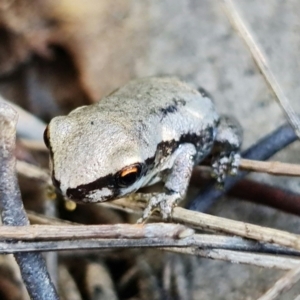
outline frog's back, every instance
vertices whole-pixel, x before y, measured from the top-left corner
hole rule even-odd
[[[132,81],[109,96],[103,99],[99,103],[99,109],[107,111],[117,114],[119,121],[123,121],[129,123],[143,123],[145,130],[148,125],[157,130],[162,130],[163,135],[162,140],[166,140],[173,139],[178,140],[183,134],[195,134],[203,129],[207,127],[215,127],[219,117],[216,112],[213,103],[209,98],[187,84],[173,77],[149,77]]]
[[[201,151],[206,144],[210,150],[214,138],[217,124],[219,117],[215,110],[213,103],[206,95],[201,93],[187,84],[173,77],[149,77],[131,81],[127,84],[110,95],[102,99],[98,104],[101,114],[108,113],[110,121],[112,119],[126,127],[133,133],[133,138],[137,136],[141,143],[151,146],[163,142],[191,142],[196,145]]]

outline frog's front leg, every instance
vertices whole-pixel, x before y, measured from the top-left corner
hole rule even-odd
[[[225,179],[227,174],[235,175],[237,172],[240,160],[240,156],[239,152],[242,142],[243,134],[242,129],[240,125],[237,120],[232,117],[226,116],[221,116],[220,121],[218,127],[217,135],[214,143],[213,154],[212,169],[213,167],[213,176],[217,179],[218,184],[223,185]]]
[[[186,193],[192,172],[193,167],[195,162],[195,158],[196,150],[195,146],[191,144],[183,144],[171,155],[174,156],[174,160],[173,165],[165,180],[164,192],[151,195],[148,204],[143,213],[142,218],[137,222],[142,222],[146,220],[151,214],[155,208],[159,208],[161,214],[163,219],[169,218],[172,212],[173,208],[179,201],[183,199]]]

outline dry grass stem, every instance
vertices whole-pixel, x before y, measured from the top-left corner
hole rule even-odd
[[[291,270],[278,280],[265,294],[258,298],[258,300],[271,300],[276,299],[279,295],[288,290],[295,284],[300,280],[300,267],[297,267]]]
[[[16,126],[18,118],[16,111],[12,108],[2,99],[0,99],[0,125],[1,129],[0,134],[0,181],[1,191],[0,196],[2,221],[4,225],[13,226],[27,226],[29,223],[27,216],[22,203],[21,195],[16,174],[16,159],[14,154],[16,147]],[[21,274],[29,294],[32,299],[35,300],[44,298],[56,300],[59,298],[54,286],[46,269],[45,263],[42,256],[38,253],[15,253],[14,256],[20,268]]]
[[[274,161],[268,161],[270,162],[251,160],[245,159],[241,159],[241,162],[239,167],[242,171],[243,170],[266,173],[273,175],[294,176],[300,176],[300,165],[294,164],[285,163]]]
[[[232,220],[207,214],[189,210],[179,207],[175,207],[172,216],[173,221],[187,225],[196,229],[206,230],[221,233],[225,233],[239,236],[263,242],[272,243],[298,250],[300,250],[300,235],[295,234],[284,231],[256,225],[239,221]],[[115,201],[105,205],[114,206],[121,208],[125,207],[127,212],[130,209],[134,211],[140,211],[145,207],[145,203],[142,203],[143,199],[143,194],[134,194],[129,197]]]
[[[79,223],[77,223],[61,219],[53,217],[46,216],[32,211],[26,210],[26,212],[30,222],[30,224],[49,225],[79,225]]]
[[[27,178],[38,180],[42,181],[48,184],[51,184],[52,182],[50,176],[46,171],[42,169],[37,166],[28,163],[23,161],[17,160],[16,167],[18,174]]]
[[[207,258],[228,261],[232,263],[240,263],[258,266],[258,267],[282,269],[283,270],[289,270],[294,268],[300,264],[300,259],[279,256],[278,254],[275,255],[254,253],[242,251],[236,251],[224,249],[217,249],[205,248],[210,245],[210,244],[187,238],[178,240],[172,239],[153,238],[143,239],[91,239],[87,240],[51,241],[29,242],[28,241],[15,243],[5,242],[0,242],[0,252],[3,253],[55,251],[61,251],[72,250],[72,254],[76,250],[97,250],[97,252],[102,249],[125,248],[161,248],[173,252],[199,256]],[[250,246],[248,250],[253,250]]]
[[[172,251],[183,254],[189,254],[207,258],[228,261],[232,263],[255,265],[256,266],[266,268],[274,268],[284,270],[291,270],[300,265],[300,260],[292,258],[281,257],[273,255],[250,253],[239,251],[235,251],[223,249],[210,249],[188,248],[164,248],[164,250]]]
[[[48,150],[45,145],[44,141],[37,140],[23,139],[22,137],[21,141],[24,146],[28,149],[34,151],[47,151],[48,153]]]
[[[182,231],[180,235],[176,234],[173,237],[169,231],[165,236],[160,231],[158,222],[158,226],[146,225],[152,227],[153,233],[152,237],[146,237],[141,234],[141,230],[133,225],[121,224],[117,225],[69,226],[48,226],[51,230],[51,234],[43,232],[46,226],[34,226],[17,228],[13,227],[8,230],[3,236],[11,241],[6,241],[0,242],[0,253],[11,253],[29,251],[43,251],[81,249],[92,249],[145,247],[198,247],[203,249],[212,248],[235,250],[239,250],[251,252],[258,252],[296,256],[300,257],[300,251],[295,250],[268,243],[258,243],[254,241],[243,239],[239,237],[234,237],[218,235],[202,234],[198,234],[186,235],[191,233],[189,229]],[[131,226],[129,237],[126,231],[126,235],[122,237],[118,232],[116,235],[116,228],[124,228],[120,231],[124,231]],[[103,234],[103,226],[107,228]],[[10,243],[15,240],[20,243]],[[71,227],[73,234],[69,232]],[[4,231],[8,227],[3,227]],[[80,226],[82,230],[77,230]],[[172,224],[169,225],[177,226]]]
[[[0,101],[12,107],[18,114],[18,121],[16,125],[16,129],[19,136],[32,140],[39,141],[43,142],[43,133],[45,129],[46,125],[44,122],[43,122],[38,118],[32,114],[23,109],[19,106],[5,99],[1,96],[0,97]]]
[[[193,230],[182,225],[166,223],[154,223],[152,224],[132,224],[96,225],[54,225],[50,226],[46,225],[16,226],[0,226],[0,240],[54,240],[79,239],[102,238],[124,238],[122,239],[131,238],[163,238],[179,239],[193,235]]]
[[[228,219],[189,210],[178,207],[173,210],[173,220],[199,229],[210,230],[218,232],[231,234],[260,241],[262,242],[275,243],[279,245],[284,246],[298,250],[300,250],[300,236],[295,234],[284,231],[256,225],[239,221],[236,221]]]
[[[253,35],[247,27],[245,23],[239,14],[234,4],[231,0],[223,0],[224,7],[229,19],[233,26],[240,34],[247,46],[252,55],[253,58],[271,89],[276,97],[277,100],[283,110],[287,116],[291,126],[292,126],[296,134],[300,139],[300,121],[298,116],[291,105],[289,100],[284,93],[277,81],[272,71],[269,66],[266,58],[263,52],[260,48],[258,44],[254,39]]]
[[[76,284],[74,279],[67,268],[62,264],[59,267],[59,279],[60,294],[63,300],[82,300],[77,284]]]

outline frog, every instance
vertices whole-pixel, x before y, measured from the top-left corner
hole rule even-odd
[[[78,202],[93,203],[108,201],[128,196],[147,186],[162,182],[163,190],[159,193],[149,194],[147,205],[140,220],[144,221],[148,219],[154,210],[158,209],[163,219],[170,219],[174,208],[186,195],[193,168],[208,158],[211,160],[212,172],[218,184],[222,185],[228,174],[236,174],[239,166],[243,131],[238,121],[231,116],[219,115],[210,95],[202,88],[197,88],[175,77],[161,76],[134,79],[103,98],[99,102],[77,108],[65,116],[54,117],[47,126],[44,133],[44,141],[50,152],[50,165],[52,180],[58,192],[68,199]]]

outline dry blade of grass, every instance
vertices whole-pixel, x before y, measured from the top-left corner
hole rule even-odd
[[[21,240],[58,240],[77,239],[108,238],[106,239],[115,238],[131,239],[146,238],[163,238],[179,239],[191,236],[194,232],[193,230],[185,226],[179,224],[165,223],[154,223],[150,224],[124,224],[102,225],[51,225],[53,226],[43,225],[17,226],[0,226],[0,240],[12,240],[16,241]]]
[[[0,97],[0,101],[12,107],[18,114],[18,120],[16,129],[18,134],[19,135],[25,138],[32,140],[39,141],[43,141],[43,133],[45,129],[46,125],[45,123],[35,116],[27,111],[23,109],[19,106],[5,99],[1,96]]]
[[[245,159],[241,159],[240,166],[238,167],[242,170],[243,170],[266,173],[273,175],[284,176],[300,176],[300,165],[287,163],[284,163],[276,161],[267,161],[269,162],[252,160]]]
[[[264,77],[264,78],[274,94],[280,106],[286,114],[290,124],[293,128],[297,136],[300,138],[300,122],[299,117],[296,113],[291,105],[289,100],[286,96],[273,73],[269,65],[266,57],[262,50],[254,39],[253,35],[250,31],[241,17],[234,4],[232,0],[223,0],[222,2],[229,19],[235,29],[237,30],[247,46],[254,60]]]
[[[20,139],[23,145],[28,149],[34,151],[38,151],[47,152],[48,150],[45,145],[44,141],[34,140],[26,139],[22,138]]]
[[[67,225],[53,226],[38,225],[19,227],[12,227],[4,226],[0,227],[0,252],[14,252],[18,249],[23,250],[28,250],[26,247],[21,249],[19,244],[11,243],[17,241],[29,245],[35,242],[46,242],[73,241],[66,249],[77,249],[80,244],[86,249],[89,244],[91,248],[124,247],[165,247],[163,246],[212,248],[270,253],[298,256],[300,257],[300,251],[295,250],[267,243],[259,243],[238,237],[233,237],[221,235],[201,234],[193,234],[193,231],[181,225],[175,224],[169,224],[153,223],[155,224],[137,225],[120,224],[114,225],[77,225],[71,226]],[[44,251],[54,249],[52,248],[43,248]],[[11,249],[7,249],[6,245],[11,245]],[[63,248],[58,248],[58,250],[63,250]],[[53,243],[48,244],[52,247]]]
[[[257,299],[258,300],[271,300],[276,299],[279,295],[288,290],[295,284],[300,280],[300,267],[295,267],[295,268],[291,270],[278,280],[266,293]]]
[[[28,225],[29,221],[23,206],[21,195],[16,174],[16,159],[14,154],[16,147],[16,127],[18,116],[15,110],[12,108],[0,97],[0,125],[1,129],[0,134],[0,181],[1,191],[0,195],[1,209],[1,213],[3,224],[7,225],[18,226]],[[58,299],[58,295],[46,269],[45,263],[42,257],[39,253],[15,253],[14,256],[20,268],[21,274],[29,294],[32,299],[44,298],[56,300]]]
[[[189,237],[182,239],[143,238],[137,239],[95,239],[73,240],[39,241],[38,242],[18,241],[18,243],[4,242],[0,242],[0,252],[3,253],[29,252],[60,251],[72,250],[72,255],[75,250],[96,250],[107,249],[130,248],[161,248],[172,252],[200,256],[206,258],[228,261],[232,263],[239,263],[252,265],[265,268],[272,268],[285,270],[289,270],[294,268],[300,264],[300,259],[292,258],[278,255],[266,254],[215,248],[205,248],[213,245],[223,247],[227,245],[218,242],[214,243],[215,236],[211,241],[200,241],[204,237],[200,235],[200,239]],[[231,248],[237,247],[233,243]],[[256,250],[250,247],[247,250]],[[229,241],[230,244],[230,236]]]
[[[251,251],[255,252],[274,253],[286,255],[294,255],[299,256],[300,252],[299,251],[280,246],[274,244],[258,242],[243,238],[235,236],[222,235],[210,234],[195,234],[188,238],[195,240],[199,244],[192,244],[202,247],[236,250]],[[31,223],[35,224],[50,225],[78,225],[78,223],[68,221],[50,217],[42,215],[29,211],[27,213]],[[61,230],[58,226],[58,235],[60,234]],[[186,237],[184,242],[188,242]],[[85,238],[86,234],[85,232],[83,238]],[[80,235],[78,237],[80,240]]]
[[[284,270],[290,270],[300,265],[300,260],[272,255],[252,253],[222,249],[209,249],[193,248],[164,248],[164,250],[172,251],[178,253],[184,254],[188,254],[202,257],[207,258],[219,260],[228,261],[232,263],[253,265],[258,267],[269,268],[274,268]]]
[[[283,246],[298,250],[300,250],[300,236],[295,234],[280,230],[260,226],[238,221],[232,220],[203,213],[192,211],[179,207],[175,207],[172,216],[173,221],[190,226],[196,229],[206,230],[221,233],[225,233],[239,236],[263,242],[274,243]],[[110,203],[101,204],[101,205],[112,206],[122,209],[125,208],[125,211],[136,211],[140,212],[145,207],[145,203],[143,203],[143,194],[134,194],[127,198],[120,199]]]
[[[30,179],[38,180],[50,185],[52,183],[50,175],[44,170],[37,166],[28,163],[23,161],[17,160],[16,167],[16,169],[19,175],[23,176]]]

